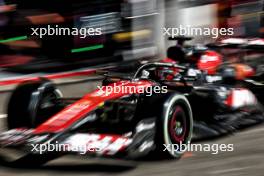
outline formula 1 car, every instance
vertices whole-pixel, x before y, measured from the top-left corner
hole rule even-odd
[[[238,87],[243,87],[251,90],[258,98],[260,102],[264,103],[264,64],[262,59],[245,59],[246,54],[256,57],[256,53],[260,54],[263,50],[264,42],[260,39],[244,39],[234,38],[225,39],[219,42],[215,43],[207,44],[206,46],[196,45],[192,46],[184,45],[184,42],[193,39],[190,37],[175,37],[173,38],[169,38],[169,40],[176,40],[178,44],[167,49],[167,58],[163,59],[162,62],[169,63],[176,63],[184,65],[204,74],[204,81],[207,82],[221,83]],[[221,49],[239,49],[239,51],[233,52],[232,56],[223,56],[227,51],[221,51]],[[169,75],[168,79],[173,79],[173,75]],[[216,49],[220,49],[220,51],[211,49],[210,48]],[[175,74],[178,72],[174,70]],[[241,54],[247,52],[247,53],[242,55]]]
[[[169,63],[149,63],[140,67],[132,78],[125,78],[119,75],[107,75],[108,82],[104,81],[103,86],[87,94],[80,99],[62,98],[61,94],[57,88],[49,81],[41,79],[35,82],[26,82],[17,87],[12,95],[8,105],[8,121],[9,131],[0,134],[0,145],[2,150],[13,149],[25,152],[25,156],[14,163],[27,164],[30,160],[35,165],[44,163],[63,154],[77,154],[84,153],[91,156],[133,158],[143,157],[150,154],[175,158],[179,158],[184,151],[173,149],[164,151],[164,146],[186,144],[190,143],[192,133],[196,136],[202,135],[207,136],[214,136],[231,132],[238,128],[263,121],[263,111],[256,98],[249,90],[206,84],[195,85],[193,80],[185,74],[189,68]],[[164,68],[173,68],[179,70],[177,80],[163,80],[157,75],[160,70],[164,73]],[[41,149],[48,144],[67,145],[65,151],[52,151]],[[32,152],[32,146],[38,148]]]
[[[168,38],[171,40],[176,40],[177,44],[174,46],[168,48],[167,53],[167,57],[162,61],[167,62],[175,62],[193,67],[205,72],[209,75],[214,75],[219,73],[219,70],[223,70],[223,68],[233,68],[236,72],[235,79],[240,80],[250,77],[254,76],[258,68],[254,68],[260,65],[258,64],[250,64],[249,62],[245,62],[244,58],[240,58],[246,55],[240,53],[246,53],[246,49],[254,50],[253,53],[260,52],[264,49],[264,42],[260,43],[259,39],[247,41],[246,39],[232,38],[225,39],[215,43],[210,43],[206,45],[184,45],[184,42],[193,39],[190,37],[179,36],[181,37]],[[231,55],[230,59],[227,55],[225,58],[226,53],[214,49],[240,49],[232,55],[237,55],[235,60]],[[244,52],[240,51],[244,48]]]
[[[263,58],[264,40],[259,38],[228,38],[212,44],[208,44],[207,46],[215,49],[220,53],[222,53],[226,58],[222,66],[218,70],[217,74],[223,78],[228,77],[228,83],[235,84],[241,87],[249,88],[258,98],[260,102],[264,103],[264,65]]]

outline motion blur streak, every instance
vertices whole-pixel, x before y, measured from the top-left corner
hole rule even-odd
[[[105,46],[103,45],[95,45],[93,46],[86,47],[73,49],[72,48],[71,52],[74,53],[88,51],[99,49],[103,48]]]
[[[27,38],[27,36],[17,36],[19,37],[15,37],[1,40],[0,39],[0,43],[4,43],[13,41],[26,40]]]
[[[61,23],[65,21],[63,17],[59,14],[57,13],[53,13],[51,14],[38,15],[34,16],[29,16],[25,17],[28,18],[31,22],[31,23],[35,25],[40,24],[48,24],[57,23]]]

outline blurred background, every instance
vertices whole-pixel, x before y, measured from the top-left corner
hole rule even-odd
[[[120,68],[124,66],[126,69],[142,60],[160,60],[166,57],[167,48],[174,45],[174,41],[167,40],[167,36],[163,36],[163,28],[184,26],[217,28],[235,28],[233,37],[252,38],[262,38],[264,31],[264,21],[263,17],[264,1],[260,0],[33,0],[0,0],[0,114],[0,129],[5,130],[5,107],[11,91],[18,82],[27,79],[33,79],[37,76],[45,76],[54,79],[66,96],[80,96],[95,88],[98,82],[92,79],[87,82],[87,75],[99,68]],[[264,156],[263,125],[235,135],[210,141],[214,143],[234,143],[235,152],[229,153],[223,153],[213,156],[208,153],[189,153],[179,161],[125,162],[115,161],[82,160],[71,158],[63,158],[47,166],[30,170],[20,170],[7,168],[0,166],[0,175],[75,175],[124,175],[128,176],[155,175],[180,175],[184,176],[195,175],[217,175],[240,176],[245,175],[263,176]],[[31,35],[31,28],[46,27],[48,25],[59,25],[60,27],[79,28],[99,27],[103,29],[103,35],[83,38],[76,36],[45,36],[41,38]],[[213,43],[222,38],[214,39],[210,36],[192,36],[195,38],[187,43],[191,45]],[[249,57],[247,52],[241,56],[241,49],[219,50],[227,59],[239,57]],[[263,59],[262,50],[258,50],[257,57]]]
[[[0,0],[0,67],[12,70],[44,71],[63,69],[72,69],[109,63],[135,60],[142,59],[149,59],[165,57],[166,49],[170,44],[162,34],[162,28],[185,26],[214,28],[212,27],[234,28],[234,36],[253,37],[261,37],[264,30],[262,29],[263,21],[263,1],[247,0],[225,0],[221,1],[213,0],[116,0],[95,0],[91,1],[77,0],[73,2],[72,0],[41,0],[37,1],[27,0]],[[49,25],[54,26],[73,28],[95,28],[99,27],[103,29],[103,35],[80,38],[80,36],[46,36],[42,38],[38,36],[31,36],[32,31],[31,28],[46,27]],[[214,40],[211,36],[195,36],[191,43],[200,43],[205,44]]]
[[[1,1],[0,14],[1,23],[0,40],[1,47],[0,66],[31,70],[59,68],[64,67],[68,67],[71,69],[75,67],[86,66],[90,66],[118,61],[118,62],[155,56],[158,53],[157,46],[159,42],[158,32],[160,31],[159,24],[160,19],[159,12],[162,9],[157,1],[146,1],[98,0],[90,1],[78,0],[74,1],[68,0],[62,0],[54,1],[48,0],[32,1],[28,0],[22,1],[12,1]],[[102,28],[103,35],[97,36],[90,36],[82,39],[80,36],[46,36],[41,39],[37,36],[31,36],[32,31],[30,27],[46,27],[49,25],[71,28]]]

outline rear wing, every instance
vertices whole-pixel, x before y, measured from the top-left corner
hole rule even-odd
[[[264,39],[258,38],[247,39],[241,38],[228,38],[215,43],[210,43],[206,45],[206,46],[210,48],[225,49],[240,49],[251,50],[255,50],[259,52],[264,52]]]

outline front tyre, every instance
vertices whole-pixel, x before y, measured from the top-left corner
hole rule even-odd
[[[162,150],[162,155],[167,156],[171,158],[180,158],[185,151],[180,150],[180,145],[186,145],[190,143],[193,129],[193,121],[191,108],[189,103],[185,96],[179,94],[172,96],[166,100],[163,106],[162,118],[160,120],[161,123],[159,124],[158,129],[159,135],[158,133],[159,138],[157,139],[158,143],[157,146],[161,146],[162,143],[163,148],[158,147],[157,149]],[[169,150],[164,149],[166,145]]]
[[[144,97],[140,103],[137,110],[136,117],[139,122],[137,123],[135,136],[137,136],[137,140],[133,140],[141,142],[135,142],[131,150],[130,155],[131,157],[140,158],[147,156],[147,158],[152,159],[176,158],[180,158],[184,152],[175,147],[178,146],[190,143],[193,129],[193,120],[192,111],[189,103],[185,96],[177,93],[170,93],[166,94],[157,94],[147,97],[149,96]],[[165,149],[170,148],[170,151]],[[152,127],[153,122],[155,125]]]

